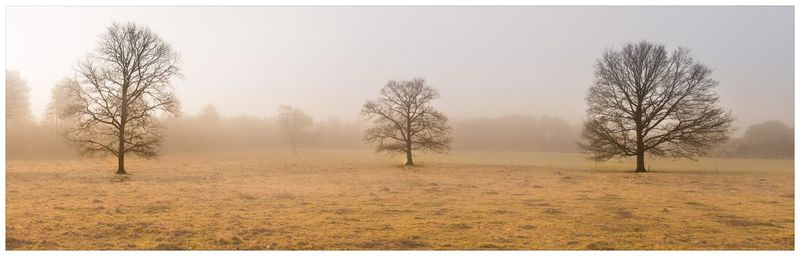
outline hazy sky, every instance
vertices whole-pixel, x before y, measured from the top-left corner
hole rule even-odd
[[[64,76],[73,76],[75,64],[95,48],[100,34],[114,21],[133,21],[147,25],[173,46],[181,55],[184,78],[173,82],[185,112],[194,115],[206,104],[214,104],[223,114],[238,115],[273,116],[279,104],[297,105],[318,119],[336,115],[345,120],[355,120],[364,101],[374,98],[387,80],[423,77],[443,95],[436,105],[453,118],[486,117],[510,114],[555,115],[577,125],[585,113],[584,96],[593,79],[593,65],[604,49],[643,39],[666,44],[670,48],[682,46],[691,48],[695,59],[713,68],[722,104],[733,111],[739,127],[774,119],[793,125],[794,76],[793,7],[145,7],[8,7],[7,12],[7,68],[19,71],[31,88],[32,111],[39,116],[49,100],[51,87]]]

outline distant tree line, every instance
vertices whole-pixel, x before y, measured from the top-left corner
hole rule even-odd
[[[294,142],[298,149],[311,148],[365,148],[369,146],[363,139],[363,131],[369,125],[361,120],[343,120],[333,117],[311,121],[306,114],[295,132],[300,135],[290,140],[287,136],[287,131],[281,123],[280,113],[302,112],[299,107],[279,106],[277,114],[271,117],[230,116],[222,115],[214,105],[208,105],[196,113],[181,113],[174,117],[162,117],[157,121],[162,124],[164,138],[162,152],[169,153],[186,152],[241,150],[265,148],[290,148]],[[19,73],[11,71],[7,73],[7,90],[16,92],[7,94],[7,108],[11,110],[7,116],[7,157],[12,158],[34,158],[75,157],[77,152],[62,137],[74,120],[67,115],[59,114],[68,111],[71,104],[76,101],[69,92],[78,82],[68,77],[58,82],[52,89],[50,103],[39,121],[33,120],[29,104],[28,86]],[[566,121],[553,117],[537,117],[521,115],[458,120],[451,121],[453,142],[452,148],[467,150],[524,150],[547,151],[575,151],[577,127],[568,125]]]
[[[186,152],[242,150],[265,148],[293,148],[294,151],[312,148],[357,148],[365,146],[361,140],[362,123],[346,122],[334,117],[314,121],[310,116],[304,115],[298,107],[280,106],[278,114],[274,117],[226,116],[219,113],[214,105],[207,105],[199,114],[191,115],[185,114],[178,118],[165,121],[165,139],[164,152]]]
[[[222,151],[268,148],[275,149],[290,148],[291,144],[284,135],[278,123],[277,117],[227,116],[220,113],[214,105],[208,105],[195,113],[183,113],[177,118],[163,119],[165,139],[162,152],[167,153]],[[558,117],[521,115],[507,115],[498,117],[459,119],[451,121],[453,142],[451,148],[458,150],[474,150],[562,152],[577,152],[580,128]],[[58,86],[65,84],[62,80],[52,91],[53,97],[40,121],[33,120],[32,115],[27,115],[22,119],[7,119],[7,156],[12,159],[27,158],[52,158],[75,157],[77,152],[62,139],[63,127],[69,120],[60,120],[53,114],[59,93]],[[778,121],[770,121],[745,128],[742,136],[734,138],[710,152],[711,156],[718,157],[763,158],[793,158],[794,137],[792,128]],[[303,134],[296,142],[299,149],[343,148],[365,148],[369,146],[361,139],[367,123],[330,117],[313,121],[312,125],[302,130]],[[15,104],[26,113],[31,110],[26,106],[28,97],[23,95],[16,99],[7,101],[7,105]],[[24,81],[18,73],[16,77],[7,75],[7,86],[20,86],[15,80]]]
[[[772,120],[750,126],[746,129],[741,137],[734,138],[721,146],[712,155],[727,157],[754,158],[765,158],[794,159],[794,129],[779,121]]]
[[[558,117],[521,115],[504,115],[506,116],[465,119],[453,121],[453,148],[468,150],[504,150],[527,151],[556,152],[574,152],[578,150],[576,142],[578,140],[579,128]]]
[[[40,122],[34,121],[30,106],[29,93],[30,89],[21,74],[15,71],[6,71],[6,157],[11,159],[22,158],[39,158],[62,157],[74,156],[74,149],[70,148],[64,141],[61,135],[61,130],[56,122],[52,119],[46,118]]]

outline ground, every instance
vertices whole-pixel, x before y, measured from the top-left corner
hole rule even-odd
[[[168,154],[157,160],[130,159],[127,168],[131,175],[114,176],[116,159],[56,160],[8,160],[6,180],[6,249],[777,249],[794,249],[794,177],[792,160],[703,159],[697,162],[648,159],[652,173],[631,173],[632,162],[593,163],[578,154],[522,152],[455,152],[442,156],[419,156],[417,168],[402,168],[402,156],[394,158],[364,150],[302,150],[296,155],[279,149],[243,152]]]

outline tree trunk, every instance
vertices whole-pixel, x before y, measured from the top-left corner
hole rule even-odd
[[[120,154],[118,157],[118,169],[116,173],[117,174],[127,174],[124,168],[124,154]]]
[[[410,109],[407,109],[406,116],[406,148],[406,157],[407,159],[405,165],[408,166],[412,166],[414,165],[412,157],[412,136],[410,130],[411,132],[411,124]]]
[[[410,166],[414,165],[412,157],[412,151],[410,147],[407,147],[406,152],[406,157],[407,159],[405,165]]]
[[[116,173],[117,174],[126,174],[126,172],[124,166],[124,153],[125,149],[124,138],[124,127],[121,127],[120,129],[119,142],[119,146],[118,151],[119,149],[118,158],[118,169]]]
[[[122,94],[122,98],[121,113],[119,125],[118,152],[118,169],[116,174],[126,174],[124,166],[125,144],[125,126],[127,118],[128,111],[127,106],[127,86],[123,86]]]
[[[635,117],[636,121],[636,153],[637,161],[636,172],[646,172],[647,170],[645,169],[644,160],[645,149],[644,144],[644,139],[643,130],[644,130],[641,119],[641,107],[637,107],[637,113]],[[641,99],[639,102],[639,106],[641,106]]]
[[[118,159],[118,169],[116,173],[117,174],[126,174],[126,172],[124,166],[124,161],[125,143],[124,139],[125,129],[124,125],[121,125],[119,130]]]
[[[637,163],[636,172],[647,172],[646,168],[645,170],[644,150],[638,150],[637,155]]]

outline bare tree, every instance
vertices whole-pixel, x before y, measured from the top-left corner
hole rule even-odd
[[[452,140],[449,136],[451,129],[448,123],[448,118],[442,113],[434,109],[431,105],[432,101],[440,97],[436,88],[427,86],[423,78],[416,78],[408,81],[390,81],[381,89],[379,98],[373,101],[368,101],[363,105],[362,112],[368,121],[372,121],[373,125],[365,131],[364,139],[369,142],[377,142],[377,152],[400,153],[406,153],[406,165],[414,165],[412,151],[417,150],[443,153],[450,149],[450,144]]]
[[[27,85],[27,83],[20,75],[18,71],[6,71],[6,122],[13,122],[17,124],[30,122],[32,120],[30,107],[29,96],[30,89]]]
[[[293,152],[296,153],[296,146],[300,137],[302,136],[303,130],[309,127],[313,124],[313,119],[303,111],[295,107],[284,105],[280,105],[278,111],[277,122],[284,135],[291,144]]]
[[[727,140],[731,129],[732,115],[717,106],[718,96],[711,90],[719,84],[709,77],[712,71],[708,67],[693,60],[688,49],[679,48],[669,53],[664,46],[643,41],[635,44],[629,43],[620,50],[608,49],[597,63],[595,69],[595,83],[590,87],[586,100],[588,105],[587,116],[582,134],[585,141],[580,146],[585,150],[593,154],[592,160],[603,161],[616,157],[637,156],[636,172],[646,172],[644,158],[646,152],[659,157],[680,157],[692,159],[703,155],[714,146]]]
[[[211,104],[204,106],[199,115],[200,119],[204,121],[207,125],[211,125],[216,124],[219,122],[220,118],[220,114],[215,106]]]
[[[72,94],[79,99],[79,103],[74,107],[76,119],[75,124],[66,135],[67,139],[77,146],[81,155],[100,153],[110,153],[118,158],[118,167],[117,174],[125,174],[124,161],[126,154],[132,153],[144,158],[152,158],[157,155],[163,139],[159,117],[178,114],[179,103],[170,85],[171,78],[179,76],[178,57],[169,44],[160,38],[148,28],[134,23],[119,24],[115,23],[102,36],[95,54],[89,55],[77,68],[79,86],[75,87]]]

